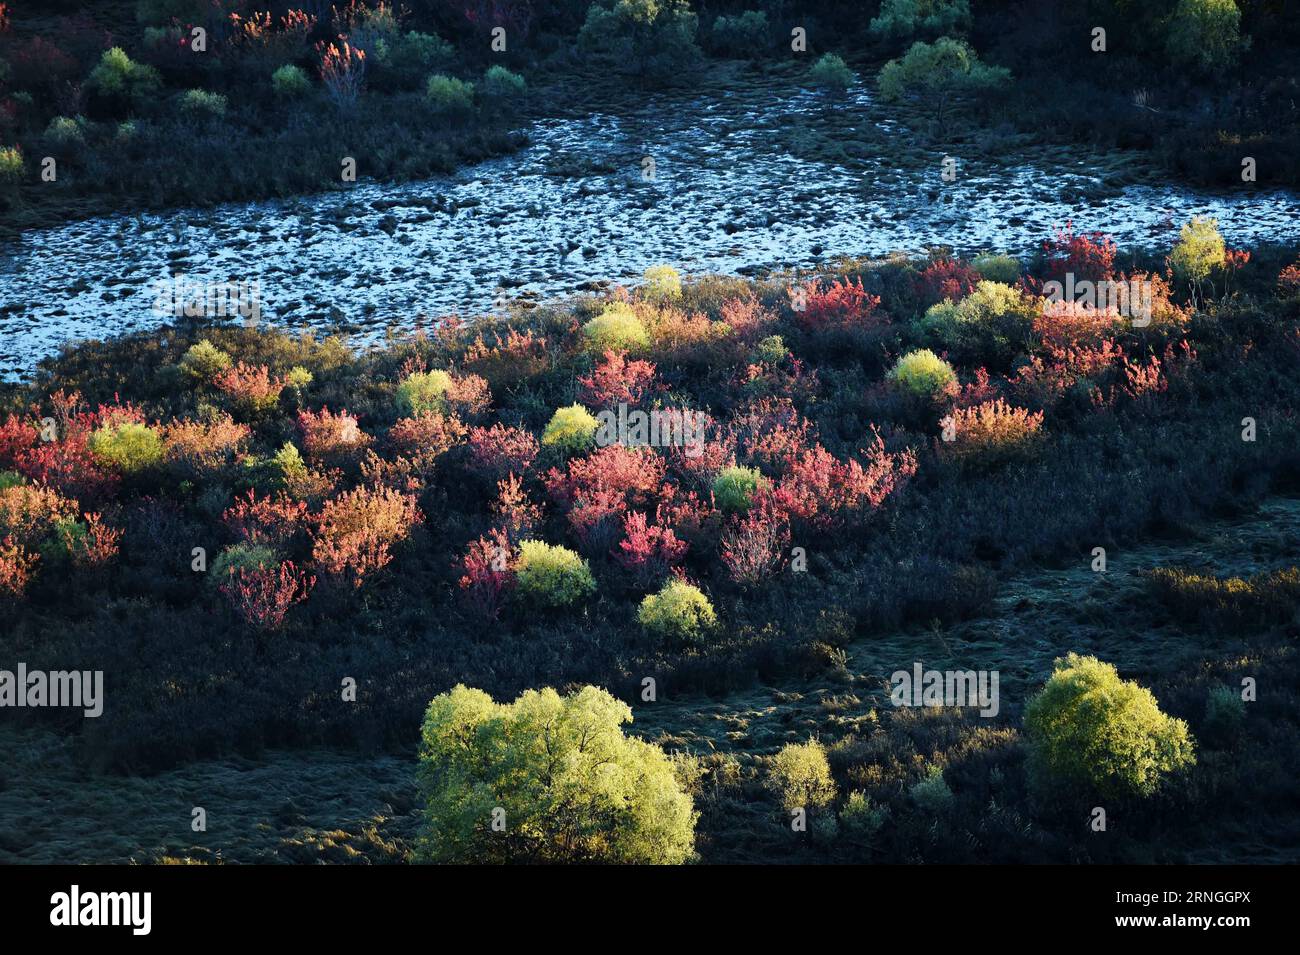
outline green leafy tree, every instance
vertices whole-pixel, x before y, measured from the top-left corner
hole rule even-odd
[[[1226,261],[1226,244],[1218,228],[1217,220],[1213,218],[1195,217],[1181,228],[1179,240],[1171,252],[1169,262],[1176,278],[1185,283],[1191,291],[1194,303],[1202,300],[1204,287],[1216,269],[1222,268]]]
[[[786,811],[801,808],[809,809],[829,805],[835,798],[836,790],[824,747],[815,739],[803,744],[787,744],[775,755],[768,785],[777,795]]]
[[[426,828],[417,846],[417,857],[424,861],[461,863],[584,862],[679,864],[692,858],[696,813],[673,760],[657,746],[624,734],[621,726],[633,721],[630,707],[593,685],[563,697],[551,688],[527,691],[510,704],[497,703],[484,692],[460,685],[430,701],[423,723],[419,776],[425,800]]]
[[[967,30],[971,24],[971,13],[968,0],[883,0],[879,15],[870,22],[870,30],[873,35],[887,39],[909,39],[916,35],[939,36]]]
[[[1195,763],[1194,745],[1185,722],[1162,713],[1153,694],[1135,682],[1122,680],[1113,665],[1072,653],[1055,661],[1053,675],[1026,707],[1024,725],[1030,748],[1030,769],[1039,787],[1050,790],[1054,786],[1087,787],[1104,796],[1152,795],[1167,775]]]
[[[591,4],[578,38],[579,45],[590,52],[602,54],[642,75],[664,78],[691,66],[700,55],[695,40],[699,20],[686,0],[606,0]]]
[[[948,37],[943,37],[931,43],[916,42],[902,58],[889,61],[881,70],[878,80],[880,95],[887,102],[915,101],[933,109],[938,122],[942,125],[949,105],[957,99],[995,90],[1010,83],[1010,72],[1004,68],[985,65],[966,42]]]
[[[1229,68],[1249,45],[1249,38],[1242,38],[1240,31],[1241,12],[1234,0],[1179,0],[1167,28],[1166,47],[1171,59],[1180,64],[1209,72]]]

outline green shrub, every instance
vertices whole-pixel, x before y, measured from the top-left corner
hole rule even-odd
[[[411,374],[398,385],[396,392],[396,404],[399,411],[404,416],[415,417],[427,411],[443,415],[447,414],[450,408],[447,396],[453,385],[452,379],[449,373],[443,370],[433,370],[428,372],[419,372]]]
[[[1300,568],[1294,567],[1258,574],[1248,579],[1237,577],[1219,578],[1174,567],[1159,567],[1142,573],[1154,597],[1181,622],[1193,626],[1241,631],[1289,623],[1300,606]]]
[[[860,791],[853,791],[847,798],[840,812],[840,821],[842,829],[849,839],[862,844],[870,844],[888,819],[889,813],[887,808],[873,806],[868,796]]]
[[[420,79],[429,75],[430,71],[451,63],[454,57],[454,49],[437,35],[414,31],[410,31],[391,44],[389,58],[385,66],[393,75],[396,85],[402,88],[413,88],[419,85]]]
[[[499,65],[493,65],[486,70],[482,86],[483,94],[489,99],[499,101],[513,101],[521,99],[526,93],[526,82],[523,77]]]
[[[1135,794],[1145,796],[1154,793],[1166,775],[1195,763],[1194,745],[1185,722],[1162,713],[1154,696],[1135,682],[1122,680],[1113,665],[1072,653],[1055,661],[1054,672],[1042,690],[1028,702],[1023,723],[1030,748],[1030,765],[1033,778],[1040,788],[1085,786],[1104,796]]]
[[[1231,686],[1217,686],[1210,689],[1206,702],[1204,718],[1206,733],[1215,739],[1226,742],[1238,735],[1245,720],[1246,708],[1239,689]]]
[[[1010,72],[1003,67],[992,67],[982,63],[973,49],[966,42],[943,36],[931,44],[916,42],[902,58],[889,61],[881,70],[878,79],[878,87],[883,102],[913,100],[933,109],[935,117],[942,124],[947,109],[955,99],[988,92],[1006,86],[1010,80]]]
[[[769,482],[757,469],[738,466],[731,466],[721,470],[714,480],[712,488],[716,505],[723,510],[735,512],[748,510],[756,491],[767,486]]]
[[[1194,217],[1181,228],[1179,240],[1172,249],[1169,259],[1175,278],[1189,287],[1195,295],[1199,295],[1201,288],[1217,268],[1222,268],[1226,260],[1226,245],[1215,218]]]
[[[774,335],[766,337],[759,342],[754,351],[755,361],[770,364],[776,364],[784,360],[790,353],[781,335]]]
[[[1242,38],[1240,34],[1241,12],[1235,0],[1179,0],[1169,22],[1166,43],[1167,52],[1174,62],[1208,72],[1222,71],[1230,67],[1242,51],[1250,46],[1250,37]]]
[[[599,315],[585,323],[582,328],[585,348],[590,353],[599,356],[610,350],[634,353],[646,349],[650,341],[648,332],[633,310],[625,303],[611,303]]]
[[[771,32],[767,14],[763,11],[748,10],[733,16],[722,15],[715,19],[709,32],[708,42],[711,49],[724,54],[747,58],[754,58],[771,50]]]
[[[557,409],[543,431],[541,442],[542,446],[554,447],[565,453],[580,453],[592,447],[600,422],[585,408],[577,403],[563,408]]]
[[[699,58],[699,50],[694,43],[699,21],[688,0],[599,0],[588,7],[586,19],[578,35],[579,46],[584,50],[603,56],[621,70],[656,77],[665,78],[691,68]]]
[[[1015,284],[1019,280],[1021,272],[1018,260],[1008,255],[986,253],[977,256],[972,260],[971,265],[981,276],[985,280],[1010,286]]]
[[[44,138],[49,145],[55,148],[66,152],[73,147],[84,145],[86,122],[82,117],[72,118],[60,116],[52,119],[45,130]]]
[[[916,35],[937,36],[949,35],[969,29],[971,22],[971,13],[968,0],[883,0],[878,16],[870,22],[870,32],[875,36],[888,39],[908,39]]]
[[[944,778],[942,769],[938,766],[930,766],[925,778],[912,785],[909,791],[912,800],[922,812],[929,815],[940,816],[947,814],[952,808],[956,799]]]
[[[673,266],[661,265],[647,268],[644,273],[644,283],[640,290],[641,297],[647,301],[659,303],[666,303],[680,300],[682,296],[682,283],[680,274]]]
[[[821,743],[812,740],[803,744],[787,744],[774,757],[768,784],[787,811],[801,808],[806,810],[830,804],[835,799],[836,790],[826,753]]]
[[[920,328],[928,338],[963,361],[999,366],[1004,364],[1029,347],[1037,306],[1033,300],[1024,296],[1017,287],[995,281],[981,280],[961,302],[944,301],[932,306],[921,319]]]
[[[269,461],[275,483],[282,487],[305,478],[309,472],[297,446],[290,442],[286,442],[276,454]]]
[[[213,345],[208,339],[202,339],[188,349],[178,364],[184,373],[190,378],[210,384],[217,375],[231,367],[232,360],[229,354]]]
[[[0,151],[0,182],[19,182],[23,178],[24,170],[24,160],[21,150],[17,147],[2,147]]]
[[[809,75],[813,84],[824,89],[840,92],[847,91],[856,81],[856,76],[840,56],[828,52],[818,59],[811,68]]]
[[[19,473],[12,471],[0,471],[0,492],[9,488],[25,484],[25,478]]]
[[[121,47],[113,47],[103,53],[99,62],[88,76],[87,85],[96,95],[113,103],[137,108],[148,104],[150,100],[158,94],[162,85],[160,74],[153,67],[132,61]]]
[[[429,76],[426,86],[426,100],[437,114],[461,114],[469,112],[473,108],[474,96],[473,85],[459,79],[440,74]]]
[[[898,359],[888,374],[888,379],[909,394],[926,398],[937,398],[950,393],[956,387],[957,377],[951,365],[927,349],[912,351]]]
[[[482,691],[459,685],[429,702],[422,727],[419,776],[425,807],[425,827],[415,854],[420,861],[451,863],[561,863],[680,864],[692,858],[696,813],[674,762],[658,746],[624,734],[621,727],[633,719],[629,706],[592,685],[562,697],[554,689],[528,690],[511,704],[498,704]],[[492,823],[499,818],[505,831],[494,831]]]
[[[514,567],[518,594],[525,600],[546,607],[564,607],[588,598],[596,591],[596,582],[585,559],[570,549],[537,541],[525,541],[520,544],[518,557]]]
[[[285,64],[274,71],[271,78],[273,91],[275,95],[284,99],[296,99],[305,95],[311,90],[311,82],[306,72],[298,66],[291,64]]]
[[[716,614],[706,595],[696,587],[681,580],[671,580],[658,592],[643,598],[638,611],[638,622],[652,634],[662,639],[687,643],[699,643],[717,624]]]
[[[278,558],[273,549],[267,546],[244,542],[223,549],[213,561],[209,571],[209,579],[214,586],[219,586],[228,582],[232,574],[237,574],[242,571],[273,568],[278,565]]]
[[[129,422],[106,423],[91,435],[88,442],[88,447],[97,460],[124,474],[132,474],[161,463],[164,451],[162,439],[156,431],[143,423]]]
[[[185,92],[179,99],[179,104],[182,114],[188,117],[204,119],[225,117],[228,106],[227,98],[221,94],[199,89],[193,89]]]

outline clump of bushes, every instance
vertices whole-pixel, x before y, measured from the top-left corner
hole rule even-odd
[[[1185,722],[1162,713],[1153,694],[1135,682],[1121,680],[1114,666],[1092,657],[1072,653],[1055,661],[1053,674],[1041,691],[1027,703],[1024,724],[1030,747],[1030,768],[1036,782],[1042,789],[1083,786],[1103,796],[1150,796],[1171,773],[1195,764],[1194,745]]]
[[[721,470],[713,481],[712,489],[715,501],[718,507],[725,511],[740,512],[748,510],[757,491],[769,485],[767,479],[755,468],[739,466],[731,466]]]
[[[540,443],[546,447],[553,447],[563,453],[579,453],[589,449],[593,445],[596,433],[600,425],[598,420],[585,408],[577,404],[557,409],[543,431]]]
[[[644,283],[640,291],[641,297],[648,301],[659,303],[665,303],[679,300],[682,295],[682,283],[680,274],[673,266],[662,265],[647,268],[644,273]]]
[[[856,80],[856,76],[841,57],[831,52],[820,57],[810,69],[809,76],[813,84],[824,89],[842,93],[848,90]]]
[[[521,542],[514,568],[517,592],[524,600],[546,607],[565,607],[586,599],[596,592],[596,582],[585,559],[568,548],[535,540]]]
[[[1010,286],[1015,284],[1019,279],[1021,274],[1020,265],[1017,259],[1008,255],[991,253],[984,253],[977,256],[971,260],[971,265],[979,274],[985,280]]]
[[[103,53],[99,62],[88,76],[86,85],[93,94],[111,107],[122,108],[140,108],[149,104],[160,91],[162,83],[160,73],[151,66],[133,61],[121,47],[113,47]]]
[[[178,364],[181,370],[190,378],[197,381],[210,384],[222,373],[231,367],[232,359],[228,353],[218,348],[206,338],[189,347]]]
[[[471,111],[474,103],[474,88],[472,84],[459,79],[441,74],[436,74],[428,78],[425,93],[425,98],[435,112],[446,115],[461,115]]]
[[[493,65],[486,70],[482,86],[482,91],[485,97],[496,102],[505,102],[516,101],[523,97],[527,88],[526,80],[522,76],[499,65]]]
[[[179,100],[181,112],[187,116],[201,118],[223,118],[226,114],[228,105],[227,98],[221,94],[199,89],[193,89],[183,93]]]
[[[272,88],[275,95],[283,99],[295,99],[306,95],[311,90],[311,82],[306,72],[298,66],[291,64],[285,64],[276,69],[271,76]]]
[[[399,412],[407,416],[416,416],[429,412],[445,415],[450,409],[448,396],[453,387],[453,379],[447,371],[435,369],[427,372],[417,372],[409,375],[401,381],[396,390],[396,404]]]
[[[682,580],[672,580],[659,591],[644,598],[638,610],[638,622],[652,634],[662,639],[687,643],[698,643],[717,626],[717,617],[712,605],[705,594],[697,587]]]
[[[821,743],[814,739],[802,744],[787,744],[774,756],[768,782],[784,809],[788,811],[800,809],[808,810],[829,805],[835,799],[836,789],[825,750]]]
[[[599,356],[608,351],[625,352],[638,352],[648,347],[650,339],[647,330],[633,309],[624,303],[611,303],[600,314],[586,322],[582,327],[584,346],[589,353]]]
[[[991,467],[1026,457],[1032,453],[1040,438],[1044,416],[1042,412],[1035,412],[1009,405],[1005,400],[999,398],[970,407],[955,409],[944,426],[951,428],[951,441],[946,434],[940,446],[947,455],[968,466]]]
[[[888,373],[888,380],[907,394],[928,399],[936,399],[949,394],[955,389],[957,381],[956,373],[950,364],[927,349],[919,349],[900,357]]]
[[[565,863],[680,864],[692,858],[696,815],[677,764],[655,745],[624,734],[621,727],[633,720],[629,706],[592,685],[562,697],[554,689],[528,690],[510,704],[497,703],[484,692],[460,685],[430,701],[424,717],[419,758],[426,824],[416,854],[423,861],[477,864],[519,862]]]
[[[747,10],[735,15],[719,15],[713,22],[708,35],[708,45],[711,50],[726,55],[747,58],[754,58],[769,51],[771,46],[771,30],[766,12],[759,10]]]
[[[1160,567],[1144,572],[1148,587],[1159,601],[1179,620],[1185,623],[1221,629],[1248,629],[1288,623],[1300,607],[1300,568],[1294,567],[1255,575],[1248,579],[1239,577],[1219,578],[1177,567]]]
[[[162,461],[164,453],[163,441],[156,430],[143,423],[135,421],[108,421],[90,436],[88,446],[97,461],[123,474],[133,474],[155,466]]]

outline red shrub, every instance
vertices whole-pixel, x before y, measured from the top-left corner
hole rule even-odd
[[[720,306],[720,317],[731,329],[734,336],[743,343],[752,344],[768,334],[777,321],[777,316],[753,297],[728,299]]]
[[[1054,237],[1042,245],[1045,261],[1043,281],[1058,281],[1064,283],[1066,274],[1072,274],[1076,283],[1085,280],[1096,282],[1115,279],[1114,262],[1116,247],[1114,241],[1100,231],[1075,235],[1072,222],[1067,222],[1065,228],[1056,230]]]
[[[303,445],[308,457],[318,460],[340,461],[352,458],[369,445],[373,439],[360,429],[357,420],[344,409],[335,415],[325,406],[320,412],[300,411],[297,417],[297,425],[303,437]]]
[[[237,498],[234,504],[223,512],[222,521],[233,534],[250,543],[263,544],[276,548],[286,545],[296,532],[305,526],[307,517],[307,505],[301,501],[295,501],[282,492],[273,497],[258,498],[251,488],[246,494]]]
[[[487,535],[471,543],[460,563],[463,572],[458,582],[464,602],[470,610],[486,620],[495,620],[509,591],[514,585],[514,574],[511,568],[511,541],[504,530],[495,529]]]
[[[32,421],[10,414],[0,425],[0,469],[14,468],[21,455],[35,447],[40,438],[39,429]]]
[[[85,513],[86,526],[84,535],[75,534],[66,529],[63,530],[64,543],[74,563],[79,566],[95,569],[103,569],[117,556],[122,535],[122,531],[104,524],[99,513]]]
[[[616,407],[622,403],[632,406],[637,406],[648,400],[657,389],[654,363],[642,360],[627,361],[623,354],[607,350],[603,358],[590,375],[577,378],[582,390],[579,400],[592,407]]]
[[[414,417],[402,418],[395,423],[388,433],[388,441],[400,452],[422,458],[435,459],[463,442],[467,433],[466,427],[456,416],[443,416],[429,410]]]
[[[390,546],[407,538],[412,527],[424,521],[414,497],[386,487],[371,488],[362,486],[326,502],[315,519],[316,527],[313,546],[313,558],[325,573],[336,580],[348,579],[353,587],[359,588],[370,574],[386,565],[391,559]]]
[[[786,463],[816,441],[815,428],[796,410],[790,398],[782,396],[755,400],[737,413],[730,422],[730,432],[739,450],[739,457],[743,462],[773,473],[780,473]]]
[[[637,506],[644,504],[661,490],[666,471],[666,462],[650,448],[641,446],[631,448],[615,444],[597,450],[585,457],[569,460],[566,474],[552,467],[545,479],[549,492],[559,501],[570,505],[598,490],[606,490],[627,499],[627,503]]]
[[[649,526],[645,513],[637,511],[624,515],[623,524],[625,536],[614,553],[615,559],[634,576],[639,586],[649,586],[661,580],[668,575],[672,567],[681,562],[689,549],[689,544],[679,541],[671,528],[658,523]]]
[[[876,433],[873,443],[863,451],[867,458],[866,468],[853,458],[841,463],[819,444],[787,462],[785,477],[772,493],[773,504],[795,519],[823,531],[860,524],[892,494],[901,489],[916,472],[917,464],[915,453],[910,450],[896,454],[887,453],[882,438]]]
[[[530,330],[522,333],[510,328],[503,340],[498,334],[491,347],[480,337],[468,347],[463,360],[465,366],[484,376],[493,388],[510,387],[540,374],[548,368],[547,341]]]
[[[511,541],[515,542],[528,538],[540,524],[542,519],[542,507],[530,500],[520,477],[511,473],[498,483],[498,495],[492,506],[497,527],[505,531]]]
[[[251,366],[241,361],[216,375],[213,382],[216,388],[228,396],[245,414],[261,414],[275,407],[284,385],[283,380],[271,374],[267,365]]]
[[[734,518],[722,535],[720,556],[734,581],[749,586],[757,585],[777,574],[784,563],[786,549],[790,542],[790,529],[787,515],[760,497],[745,515]]]
[[[39,557],[8,537],[0,538],[0,598],[18,599],[22,597],[30,583]]]
[[[860,326],[869,322],[880,302],[880,297],[867,294],[859,279],[855,285],[852,281],[836,280],[823,290],[817,280],[809,281],[803,288],[804,308],[796,311],[797,320],[808,330]],[[798,298],[792,290],[792,297],[797,303]]]
[[[10,66],[12,88],[25,90],[34,94],[49,97],[64,83],[72,79],[80,73],[80,68],[74,58],[41,36],[34,36],[15,46],[7,56]]]
[[[672,528],[676,536],[696,548],[697,552],[710,552],[718,542],[722,521],[722,514],[713,506],[711,492],[708,500],[704,500],[694,491],[682,491],[671,484],[663,488],[663,498],[656,511],[656,524]]]
[[[273,568],[231,569],[230,579],[219,588],[245,623],[256,630],[267,631],[278,629],[292,606],[305,600],[317,579],[300,570],[291,562],[286,561]]]
[[[496,482],[513,473],[521,476],[527,473],[539,451],[539,444],[534,435],[524,429],[511,427],[496,423],[489,428],[473,427],[469,432],[470,468],[490,481]]]
[[[1282,270],[1278,278],[1278,286],[1283,295],[1288,297],[1300,296],[1300,260],[1295,263],[1289,265]]]
[[[998,388],[991,383],[987,370],[981,366],[975,370],[973,380],[962,384],[959,392],[954,401],[954,405],[959,408],[968,407],[995,399],[998,395]]]
[[[916,281],[916,290],[926,307],[945,300],[959,301],[973,291],[980,278],[979,272],[966,263],[952,258],[941,258],[933,261],[921,272]]]

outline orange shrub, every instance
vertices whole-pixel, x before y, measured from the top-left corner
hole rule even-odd
[[[941,452],[964,464],[988,467],[1024,456],[1034,448],[1040,438],[1044,414],[1010,405],[1001,398],[972,407],[955,409],[942,426],[952,435],[952,441],[940,440]]]
[[[39,558],[11,538],[0,538],[0,597],[14,599],[21,598],[29,585]]]
[[[175,421],[163,427],[164,459],[168,465],[187,479],[194,480],[218,474],[231,467],[244,451],[251,433],[248,426],[236,423],[227,415],[211,423],[195,421]]]

